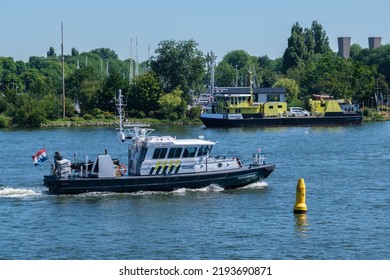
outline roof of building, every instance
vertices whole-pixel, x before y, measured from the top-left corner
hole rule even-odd
[[[215,90],[216,93],[233,94],[246,94],[250,93],[250,87],[216,87]],[[285,94],[287,90],[283,87],[279,87],[275,88],[266,87],[262,88],[258,87],[257,88],[253,88],[253,93],[256,94],[268,94],[272,93],[277,94]]]

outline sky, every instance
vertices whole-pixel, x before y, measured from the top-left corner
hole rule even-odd
[[[368,48],[368,37],[382,37],[382,44],[390,44],[390,0],[384,0],[290,0],[167,0],[163,1],[151,0],[62,0],[0,0],[0,57],[12,57],[16,60],[28,61],[30,56],[45,56],[50,47],[54,47],[57,54],[61,54],[61,21],[64,28],[64,54],[70,54],[72,48],[76,48],[80,53],[98,48],[109,48],[117,53],[120,59],[128,59],[131,55],[135,59],[137,53],[139,62],[147,60],[149,55],[153,56],[156,49],[161,41],[172,39],[178,41],[193,39],[204,54],[211,51],[217,56],[217,61],[222,59],[231,50],[244,50],[252,56],[267,56],[274,59],[282,56],[287,46],[287,40],[291,33],[291,26],[297,22],[304,28],[309,28],[314,20],[322,25],[328,36],[331,48],[338,52],[337,37],[351,37],[351,44],[356,43],[364,48]]]

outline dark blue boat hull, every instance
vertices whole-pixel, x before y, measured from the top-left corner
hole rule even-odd
[[[124,176],[109,178],[77,177],[72,177],[68,179],[63,178],[59,178],[53,175],[44,176],[44,185],[48,188],[50,193],[57,194],[78,194],[88,192],[117,192],[122,193],[126,192],[149,191],[171,191],[182,188],[192,189],[203,188],[215,184],[226,189],[239,188],[266,178],[270,175],[275,168],[275,164],[267,165],[243,167],[238,170],[221,172],[214,172],[173,175],[134,176]]]
[[[362,123],[363,117],[362,115],[345,115],[343,116],[306,117],[273,117],[255,118],[249,117],[241,119],[234,119],[222,118],[222,119],[203,117],[201,116],[200,118],[204,125],[211,128],[216,127],[256,127],[279,126],[331,126],[354,125],[358,125]]]

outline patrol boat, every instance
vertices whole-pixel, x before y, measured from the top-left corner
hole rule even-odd
[[[94,161],[77,162],[73,163],[69,160],[62,157],[59,152],[55,153],[50,175],[44,176],[44,185],[48,188],[50,193],[59,194],[78,194],[88,192],[126,192],[149,191],[171,191],[182,188],[192,189],[206,187],[214,184],[226,189],[239,188],[266,178],[270,175],[275,168],[275,164],[266,164],[264,155],[259,153],[253,154],[253,162],[245,166],[239,157],[225,156],[212,157],[210,154],[216,142],[206,140],[201,136],[195,139],[179,139],[169,136],[151,136],[151,132],[155,131],[147,126],[134,126],[126,128],[123,122],[122,103],[121,93],[119,93],[118,101],[119,127],[118,137],[121,142],[129,141],[128,150],[128,164],[121,163],[116,159],[111,158],[107,151],[97,156]]]

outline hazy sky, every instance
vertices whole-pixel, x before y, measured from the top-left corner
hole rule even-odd
[[[30,56],[45,56],[51,45],[60,55],[61,35],[61,21],[64,25],[64,52],[69,55],[73,47],[82,52],[103,47],[113,49],[122,60],[130,57],[130,42],[133,38],[133,58],[135,58],[135,38],[138,37],[138,53],[139,61],[147,60],[149,47],[152,56],[160,41],[172,39],[179,41],[193,39],[198,43],[198,48],[205,53],[212,50],[219,60],[230,51],[242,49],[255,56],[267,55],[273,59],[282,56],[293,24],[298,21],[302,27],[310,27],[313,20],[317,20],[323,27],[329,37],[331,48],[337,52],[337,37],[347,36],[351,38],[351,43],[357,43],[364,48],[368,47],[368,37],[377,36],[382,37],[382,44],[390,43],[390,0],[329,0],[325,1],[305,0],[290,1],[286,0],[197,0],[193,1],[179,0],[167,0],[163,1],[151,0],[111,0],[107,1],[91,0],[0,0],[0,56],[9,56],[15,59],[27,61]]]

